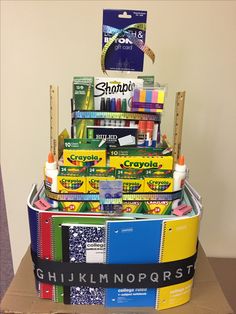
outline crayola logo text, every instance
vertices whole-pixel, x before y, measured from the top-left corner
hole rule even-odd
[[[167,181],[159,181],[151,180],[150,179],[149,184],[153,184],[159,186],[163,185],[167,185],[170,183]]]
[[[71,156],[70,154],[70,159],[74,161],[93,161],[98,160],[98,156],[90,155],[87,156],[79,155],[80,156],[76,155],[72,154]]]
[[[149,162],[132,162],[128,160],[127,159],[124,163],[124,166],[130,168],[132,167],[137,168],[158,168],[158,163],[156,162],[151,161]]]
[[[84,183],[79,179],[62,179],[61,182],[63,184],[69,184],[67,183],[75,184],[79,184]]]

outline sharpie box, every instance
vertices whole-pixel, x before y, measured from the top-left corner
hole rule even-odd
[[[95,110],[100,110],[101,100],[102,97],[106,99],[107,98],[126,99],[127,103],[127,111],[131,111],[131,102],[133,95],[134,89],[137,88],[142,88],[143,86],[143,80],[141,79],[125,78],[119,78],[99,77],[95,77],[94,80],[94,106]]]

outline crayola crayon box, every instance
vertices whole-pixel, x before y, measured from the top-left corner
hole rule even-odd
[[[145,213],[143,203],[142,201],[123,201],[122,206],[122,213]]]
[[[64,164],[65,166],[94,167],[106,167],[106,149],[98,147],[100,141],[96,140],[92,140],[84,142],[83,140],[77,139],[65,139],[64,143],[63,158]]]
[[[171,171],[165,171],[157,169],[145,169],[144,172],[144,192],[158,193],[171,192],[173,191],[173,176]]]
[[[59,210],[61,210],[67,212],[86,212],[87,210],[87,206],[86,202],[59,202],[58,206]]]
[[[86,168],[84,167],[74,167],[60,166],[60,171],[57,178],[58,188],[58,193],[85,193],[87,192],[86,185]]]
[[[99,182],[102,180],[115,180],[115,170],[114,168],[102,167],[95,167],[93,168],[88,168],[87,171],[87,193],[99,193]]]
[[[116,172],[116,178],[122,180],[123,186],[123,193],[142,193],[144,190],[144,181],[142,177],[143,171],[143,169],[117,169]]]
[[[110,156],[110,166],[113,167],[124,169],[140,169],[155,168],[165,170],[173,170],[173,157],[171,156],[142,156],[144,157],[136,156]]]
[[[147,214],[152,214],[167,215],[171,214],[172,206],[172,202],[170,201],[145,201],[145,207],[144,212]]]
[[[100,202],[93,201],[95,202],[87,202],[87,211],[90,212],[101,212]]]

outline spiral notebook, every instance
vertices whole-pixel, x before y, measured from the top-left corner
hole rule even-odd
[[[63,262],[80,263],[103,263],[104,259],[105,239],[105,227],[101,225],[73,224],[75,225],[67,224],[62,224],[62,235],[63,257]],[[104,304],[105,289],[100,287],[78,286],[80,287],[72,286],[64,286],[64,304],[91,305],[99,305]]]
[[[133,264],[158,263],[159,261],[162,226],[162,220],[138,220],[134,221],[108,221],[106,224],[106,264]],[[123,289],[111,288],[107,288],[105,294],[105,305],[108,307],[155,307],[156,301],[156,288],[128,289]]]
[[[189,218],[185,218],[163,221],[162,242],[161,247],[160,258],[160,262],[168,262],[183,259],[191,256],[195,254],[197,247],[197,240],[199,225],[199,215]],[[190,300],[192,284],[193,278],[191,280],[178,284],[165,287],[158,289],[156,304],[156,309],[159,310],[165,309],[183,304]]]

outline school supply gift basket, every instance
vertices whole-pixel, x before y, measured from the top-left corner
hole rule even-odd
[[[135,79],[91,77],[75,77],[73,81],[73,94],[71,104],[71,137],[66,130],[58,136],[56,124],[51,125],[51,151],[45,164],[44,182],[41,187],[33,186],[28,199],[28,211],[31,239],[31,251],[37,290],[40,298],[77,305],[94,305],[108,307],[149,307],[161,310],[183,304],[190,300],[197,254],[197,241],[201,211],[201,201],[198,194],[186,178],[187,170],[183,156],[168,141],[166,135],[161,133],[161,120],[166,94],[166,87],[158,85],[146,87],[142,78]],[[51,115],[57,113],[57,89],[51,86]],[[51,122],[55,122],[52,115]]]

